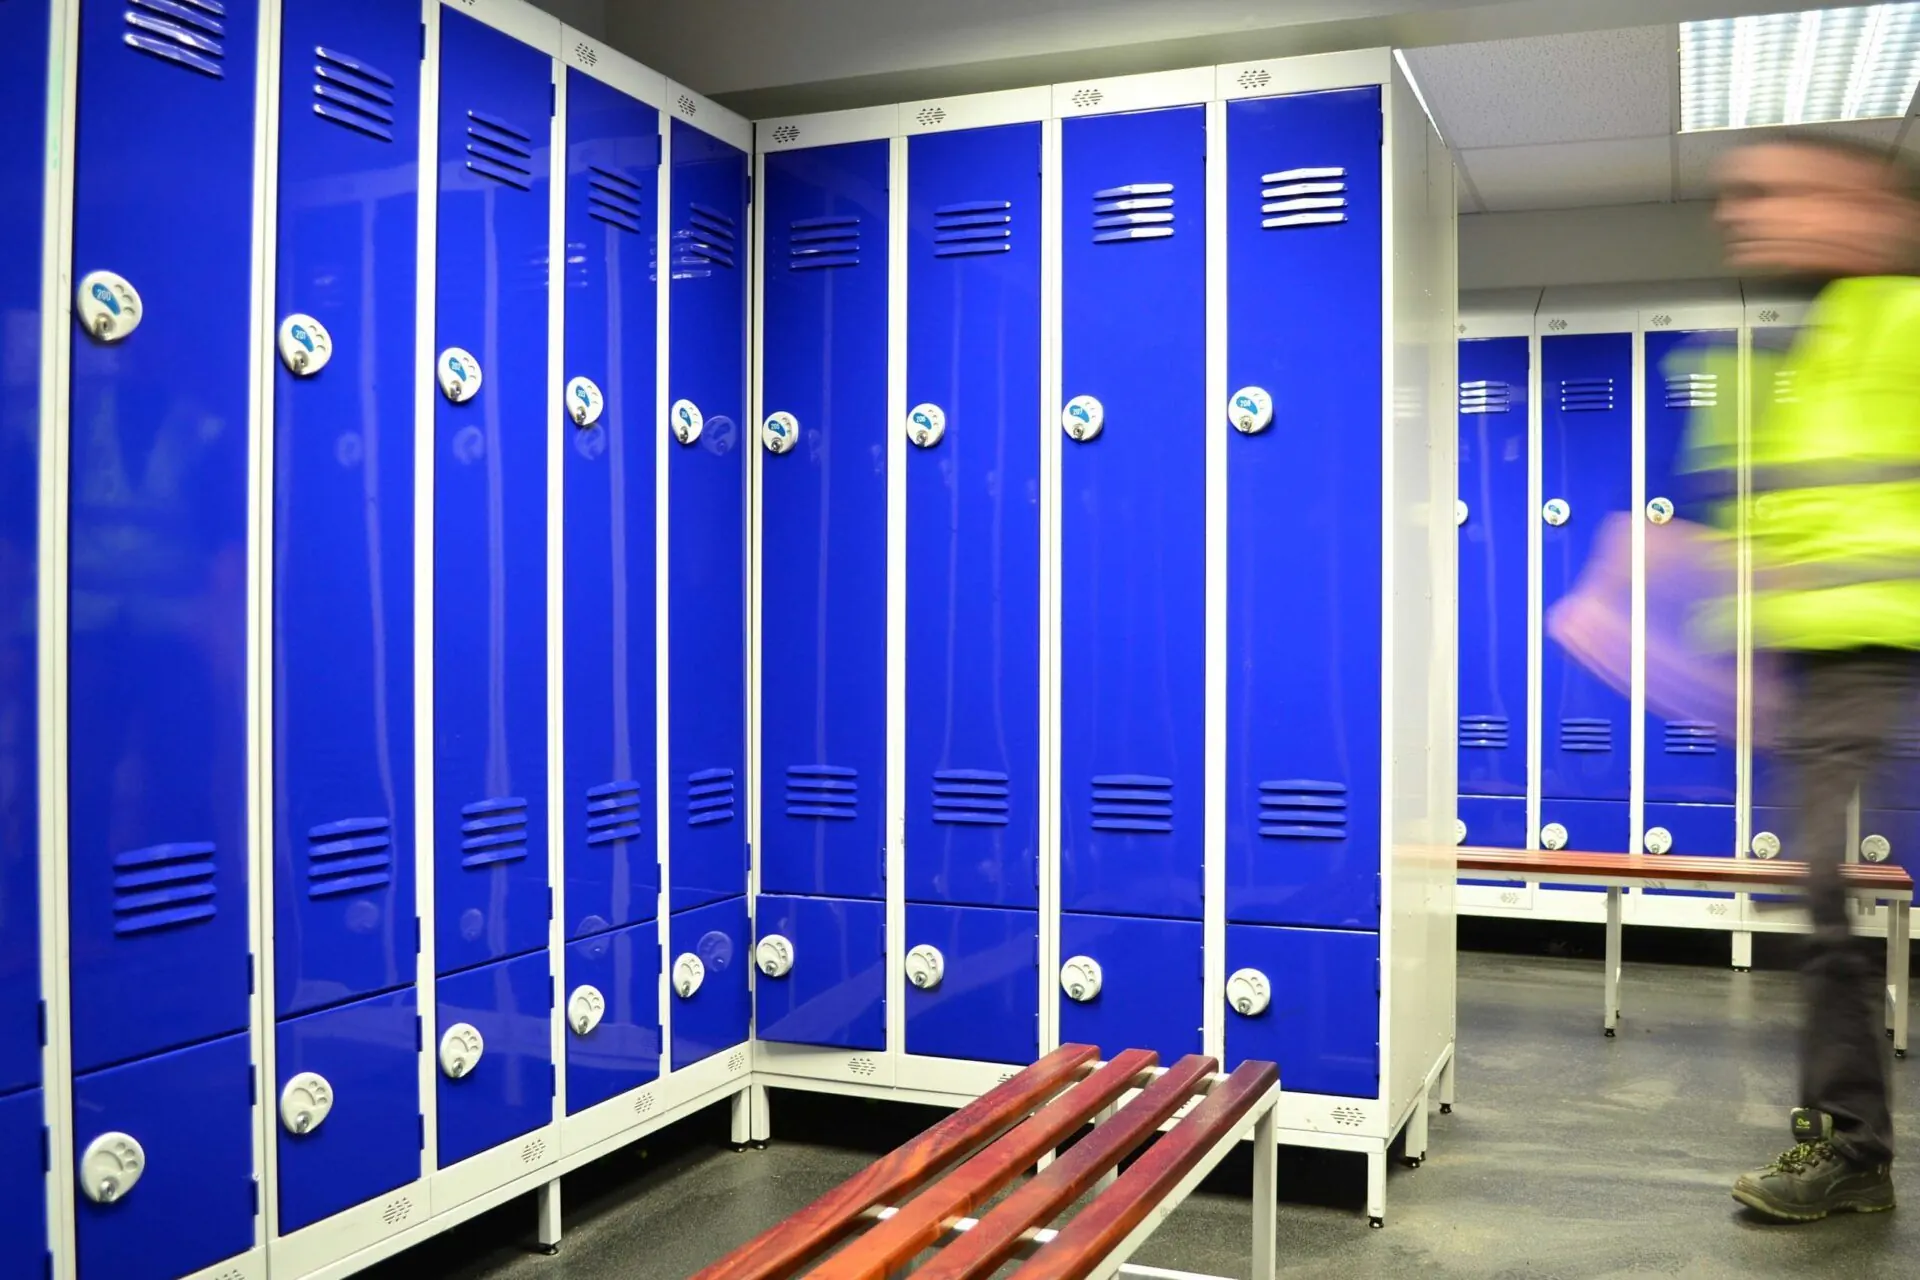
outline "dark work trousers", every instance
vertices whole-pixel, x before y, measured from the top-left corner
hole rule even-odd
[[[1856,1164],[1876,1164],[1892,1160],[1893,1131],[1887,1094],[1883,967],[1874,947],[1852,935],[1841,871],[1847,853],[1847,814],[1852,797],[1887,756],[1890,736],[1910,723],[1920,702],[1920,653],[1883,649],[1790,654],[1791,693],[1778,755],[1788,774],[1796,808],[1784,853],[1809,862],[1808,902],[1813,928],[1803,966],[1803,993],[1806,1001],[1800,1057],[1802,1104],[1832,1116],[1836,1149]]]

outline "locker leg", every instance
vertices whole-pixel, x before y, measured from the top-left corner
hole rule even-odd
[[[1367,1210],[1370,1228],[1384,1228],[1388,1155],[1386,1142],[1367,1154]]]
[[[1618,886],[1608,886],[1607,893],[1605,947],[1604,1015],[1603,1026],[1605,1037],[1615,1037],[1620,1015],[1620,983],[1623,945],[1622,932],[1622,889]]]
[[[1731,933],[1732,943],[1732,967],[1737,972],[1749,972],[1752,966],[1752,954],[1753,934],[1747,930],[1736,930]]]
[[[1251,1201],[1252,1219],[1251,1280],[1273,1280],[1276,1274],[1277,1160],[1277,1104],[1268,1109],[1256,1123],[1253,1134],[1253,1159]]]
[[[1423,1091],[1405,1126],[1403,1154],[1409,1168],[1418,1168],[1426,1157],[1429,1141],[1429,1116],[1428,1111],[1430,1096],[1428,1091]]]
[[[1444,1115],[1451,1114],[1454,1100],[1455,1088],[1455,1075],[1458,1051],[1457,1044],[1449,1050],[1446,1061],[1441,1070],[1438,1081],[1439,1107],[1440,1113]]]
[[[540,1252],[550,1256],[559,1253],[562,1232],[561,1211],[561,1180],[557,1177],[542,1185],[536,1192],[536,1204],[538,1221],[537,1244]]]
[[[763,1085],[750,1085],[750,1140],[756,1148],[764,1149],[770,1139],[770,1107],[768,1091]]]
[[[1897,901],[1890,904],[1888,956],[1891,970],[1889,987],[1893,1003],[1892,1029],[1896,1058],[1907,1057],[1909,1023],[1910,945],[1911,903]]]
[[[1102,1175],[1096,1184],[1096,1193],[1103,1192],[1116,1182],[1118,1175],[1117,1165]],[[1091,1122],[1095,1127],[1109,1122],[1114,1116],[1116,1108],[1108,1107],[1096,1113]]]
[[[735,1152],[745,1151],[751,1137],[751,1101],[752,1087],[750,1086],[734,1094],[730,1100],[731,1146]]]

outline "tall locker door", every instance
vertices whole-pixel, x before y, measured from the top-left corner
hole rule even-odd
[[[1748,849],[1757,856],[1798,858],[1804,860],[1805,853],[1789,847],[1792,839],[1790,810],[1795,801],[1790,789],[1790,778],[1774,753],[1766,746],[1784,726],[1767,721],[1762,703],[1756,702],[1753,711],[1750,795],[1751,803]],[[1793,374],[1783,366],[1784,358],[1799,335],[1799,328],[1783,325],[1768,325],[1751,328],[1747,388],[1750,422],[1759,423],[1774,405],[1787,402],[1793,396]],[[1863,787],[1863,809],[1882,813],[1892,807],[1878,802],[1880,795],[1894,790],[1878,778]],[[1870,832],[1863,812],[1862,836]]]
[[[1199,918],[1201,911],[1204,800],[1205,432],[1214,417],[1205,402],[1206,124],[1203,106],[1067,119],[1062,125],[1062,415],[1060,595],[1061,904],[1066,911]]]
[[[908,151],[907,439],[906,674],[906,894],[909,902],[1034,907],[1037,901],[1039,679],[1040,125],[1016,125],[913,136]]]
[[[586,74],[567,70],[565,405],[551,428],[563,435],[564,838],[566,934],[577,938],[655,916],[658,895],[655,575],[655,507],[658,298],[655,276],[660,147],[659,111]]]
[[[762,785],[760,890],[877,899],[883,896],[885,820],[888,419],[889,141],[880,140],[765,154],[762,403],[768,415],[761,478]]]
[[[553,60],[542,53],[447,6],[441,13],[436,340],[434,620],[436,963],[441,974],[542,947],[547,941],[547,434],[555,420],[548,392],[548,203]]]
[[[1233,400],[1206,428],[1227,433],[1227,915],[1229,920],[1371,930],[1379,925],[1380,871],[1382,498],[1381,105],[1377,86],[1342,91],[1233,102],[1227,105],[1228,380]]]
[[[413,705],[414,414],[420,31],[418,14],[382,0],[284,0],[274,319],[280,351],[274,386],[273,734],[275,979],[277,1012],[283,1017],[413,982],[415,969]]]
[[[668,395],[671,419],[668,462],[669,902],[674,912],[745,893],[746,885],[746,465],[753,443],[746,413],[747,154],[676,119],[669,135],[671,210]]]

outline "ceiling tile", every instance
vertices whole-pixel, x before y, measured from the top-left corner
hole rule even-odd
[[[1460,149],[1569,141],[1639,138],[1673,131],[1677,72],[1677,27],[1663,26],[1507,40],[1409,50],[1406,54],[1425,98],[1452,145]]]
[[[1671,139],[1662,136],[1641,138],[1471,150],[1456,153],[1488,211],[1555,209],[1666,201],[1671,190]]]
[[[1685,200],[1711,198],[1714,194],[1713,171],[1718,159],[1739,146],[1781,136],[1782,129],[1776,127],[1736,130],[1724,130],[1678,135],[1678,198]],[[1830,123],[1810,126],[1795,126],[1794,133],[1832,134],[1885,145],[1891,149],[1899,136],[1903,121],[1898,118]]]

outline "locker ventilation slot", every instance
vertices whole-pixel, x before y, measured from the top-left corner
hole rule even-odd
[[[634,233],[641,232],[642,192],[639,184],[615,172],[592,165],[587,165],[588,196],[587,212],[590,217],[622,230]]]
[[[1560,387],[1560,408],[1562,412],[1604,412],[1614,409],[1614,380],[1609,377],[1562,380]]]
[[[123,41],[131,48],[167,60],[209,76],[224,79],[224,5],[218,0],[128,0]]]
[[[734,818],[735,792],[734,770],[722,768],[697,771],[688,775],[687,822],[691,827],[728,822]]]
[[[531,191],[532,173],[532,137],[500,118],[476,111],[468,111],[466,167],[473,172],[525,191]]]
[[[1092,829],[1099,831],[1138,833],[1169,833],[1173,830],[1172,779],[1145,775],[1103,775],[1092,778]]]
[[[857,818],[857,769],[827,765],[789,766],[786,772],[786,815],[790,817],[848,820]]]
[[[391,881],[391,826],[386,818],[370,817],[343,820],[314,826],[308,830],[308,897],[315,900],[386,887]]]
[[[114,857],[114,933],[119,936],[135,935],[211,919],[216,915],[214,873],[215,846],[208,842],[163,844],[121,853]]]
[[[1773,378],[1773,403],[1778,404],[1791,404],[1799,402],[1796,392],[1797,371],[1792,369],[1782,369],[1776,371]]]
[[[1262,175],[1262,228],[1267,229],[1289,229],[1308,226],[1344,223],[1348,220],[1345,167],[1297,167]]]
[[[1560,748],[1562,752],[1585,753],[1607,753],[1612,751],[1612,725],[1609,719],[1570,717],[1562,719],[1560,727]]]
[[[1459,724],[1459,746],[1464,749],[1504,750],[1508,747],[1510,729],[1508,717],[1493,715],[1462,715]]]
[[[1094,243],[1109,243],[1168,238],[1174,235],[1174,184],[1149,182],[1105,188],[1094,193],[1092,227]]]
[[[788,269],[796,271],[859,266],[860,261],[860,219],[855,215],[797,219],[790,224]]]
[[[587,795],[587,845],[598,846],[624,840],[637,839],[642,835],[641,786],[637,781],[616,781],[589,788]]]
[[[1717,753],[1717,730],[1715,725],[1709,722],[1689,721],[1671,721],[1664,725],[1664,750],[1665,754],[1710,756]]]
[[[1666,381],[1666,408],[1717,407],[1718,375],[1711,373],[1671,374]]]
[[[1507,383],[1495,381],[1462,381],[1459,386],[1458,412],[1463,415],[1505,413],[1511,410],[1511,389]]]
[[[1009,777],[1003,772],[963,769],[935,771],[933,789],[933,821],[944,824],[1006,826],[1009,822]]]
[[[1348,788],[1342,783],[1308,780],[1263,781],[1260,785],[1260,835],[1265,838],[1327,840],[1347,839]]]
[[[471,869],[524,859],[527,855],[527,803],[524,798],[507,797],[479,801],[462,808],[462,866]]]
[[[317,116],[367,136],[388,142],[393,142],[394,79],[375,68],[346,54],[323,47],[315,47],[314,111]]]
[[[737,225],[735,219],[707,205],[691,202],[687,226],[683,233],[686,259],[696,263],[706,263],[731,269],[736,266],[737,244]]]
[[[934,253],[936,257],[955,257],[1003,253],[1011,250],[1011,201],[984,200],[949,204],[935,209]]]

